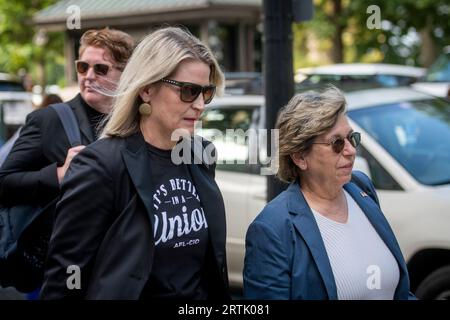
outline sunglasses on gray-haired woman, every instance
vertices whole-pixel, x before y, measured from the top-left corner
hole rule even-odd
[[[361,134],[358,132],[351,132],[346,138],[338,137],[329,142],[314,142],[311,144],[322,144],[331,145],[334,152],[338,154],[341,153],[344,148],[345,144],[345,139],[347,139],[354,148],[358,147],[361,141]]]

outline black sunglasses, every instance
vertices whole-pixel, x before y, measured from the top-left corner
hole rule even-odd
[[[89,63],[83,61],[77,60],[75,63],[77,72],[81,74],[85,74],[87,72],[90,67],[92,67],[96,75],[105,76],[108,74],[110,67],[109,65],[105,64],[98,63],[91,66]]]
[[[181,82],[169,79],[163,79],[160,81],[167,83],[180,87],[180,97],[181,101],[186,102],[192,102],[196,100],[198,96],[202,93],[203,97],[204,103],[207,104],[211,102],[215,94],[216,86],[214,85],[201,86],[197,84],[186,82]]]
[[[338,154],[341,153],[344,148],[345,144],[345,139],[349,140],[350,144],[355,148],[358,147],[361,141],[361,134],[358,132],[351,132],[346,138],[338,137],[336,138],[330,142],[314,142],[311,144],[322,144],[331,145],[334,152]]]

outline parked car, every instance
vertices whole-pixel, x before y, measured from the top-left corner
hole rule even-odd
[[[389,64],[367,63],[349,63],[347,64],[336,64],[307,68],[298,69],[295,76],[297,91],[317,88],[330,83],[346,91],[362,89],[369,87],[394,87],[410,85],[425,75],[426,69],[408,66]]]
[[[354,129],[362,133],[362,141],[354,167],[371,176],[378,193],[382,208],[396,235],[409,268],[412,290],[421,298],[450,299],[450,107],[449,102],[406,88],[383,88],[346,93],[350,122]],[[246,132],[254,132],[265,127],[264,96],[229,96],[215,99],[207,108],[202,118],[202,128],[198,133],[213,140],[218,152],[216,179],[224,197],[227,219],[227,253],[230,283],[234,286],[242,286],[242,274],[245,249],[245,235],[249,225],[266,203],[266,176],[260,174],[262,165],[249,162],[249,140],[254,141],[254,134],[248,134],[246,139],[213,139],[219,131],[226,137],[226,129],[241,129]],[[250,146],[261,160],[267,161],[265,145]],[[232,160],[240,160],[242,164],[235,164]]]
[[[413,87],[418,90],[440,97],[450,98],[450,45],[444,48],[443,52],[428,70],[426,75],[422,81],[413,84]]]
[[[26,115],[33,110],[32,99],[32,93],[26,92],[19,79],[11,75],[3,73],[0,73],[0,139],[5,141],[11,137],[17,129],[19,127],[25,123]]]

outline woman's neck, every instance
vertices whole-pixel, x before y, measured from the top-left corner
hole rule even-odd
[[[342,187],[330,183],[313,181],[304,177],[302,177],[300,185],[303,193],[306,193],[316,200],[322,202],[333,202],[341,196],[342,192]]]
[[[140,128],[146,142],[157,148],[164,150],[170,150],[176,145],[176,141],[171,141],[171,135],[168,135],[157,129],[159,129],[158,125],[150,122],[148,118],[146,119],[141,119]]]
[[[301,190],[310,207],[324,216],[338,222],[343,223],[347,222],[348,212],[348,208],[346,199],[342,187],[338,186],[334,186],[324,183],[319,184],[306,180],[301,183]]]

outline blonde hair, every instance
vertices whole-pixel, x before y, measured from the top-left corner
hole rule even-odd
[[[106,119],[107,123],[100,137],[125,137],[139,131],[140,114],[138,109],[142,101],[139,94],[144,87],[148,87],[171,75],[182,61],[189,59],[199,60],[210,66],[210,80],[217,88],[217,94],[223,93],[224,76],[217,62],[209,48],[198,39],[187,31],[174,27],[167,27],[155,31],[144,38],[135,49],[121,76],[118,86],[115,100],[112,111]]]
[[[298,152],[305,154],[310,150],[314,138],[325,133],[334,127],[340,115],[344,113],[346,104],[345,98],[340,90],[333,86],[329,86],[326,90],[321,93],[313,91],[309,91],[304,93],[295,95],[286,106],[281,109],[277,120],[276,127],[279,131],[279,166],[277,175],[280,180],[287,182],[292,182],[300,178],[298,168],[292,160],[291,155]]]

